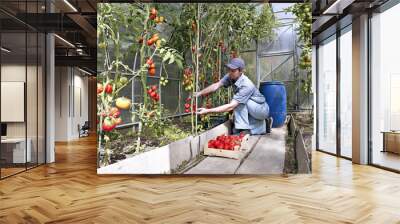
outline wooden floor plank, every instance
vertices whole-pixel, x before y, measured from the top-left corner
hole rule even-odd
[[[313,174],[285,176],[278,175],[262,176],[229,175],[219,176],[130,176],[97,176],[96,171],[96,138],[91,137],[72,142],[56,144],[56,163],[42,166],[0,181],[0,223],[400,223],[400,175],[369,166],[356,165],[347,160],[340,159],[320,152],[313,152]]]

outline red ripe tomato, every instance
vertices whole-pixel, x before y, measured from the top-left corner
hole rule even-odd
[[[146,62],[147,65],[149,65],[153,64],[153,60],[150,58],[148,58]]]
[[[185,109],[185,113],[189,113],[191,111],[189,109]]]
[[[185,109],[189,109],[190,108],[190,104],[187,103],[183,106],[185,106]]]
[[[105,92],[108,94],[111,94],[113,90],[112,85],[108,83],[105,88]]]
[[[155,92],[151,92],[150,95],[153,99],[156,95],[156,93]]]
[[[157,14],[157,10],[155,8],[151,8],[150,12],[152,15],[156,15]]]
[[[153,92],[151,89],[148,89],[147,92],[149,95]]]
[[[192,73],[191,69],[190,68],[186,68],[184,71],[185,74],[188,75]]]
[[[217,144],[216,140],[211,140],[212,147],[215,148],[216,146],[216,142]]]
[[[195,32],[197,28],[197,26],[195,22],[196,21],[193,21],[191,27],[192,27],[192,31]]]
[[[186,101],[186,102],[190,102],[191,100],[191,98],[187,98]]]
[[[102,93],[104,89],[103,90],[103,85],[101,83],[97,83],[97,94],[98,94]]]
[[[148,72],[150,76],[154,76],[156,73],[156,69],[154,68],[150,68],[148,71]]]
[[[158,94],[156,94],[156,96],[154,98],[155,101],[159,101],[160,98]]]
[[[119,117],[121,113],[117,107],[112,107],[110,110],[109,116],[111,116],[115,118]]]
[[[115,128],[115,124],[114,123],[110,117],[106,117],[103,122],[102,126],[102,130],[105,131],[111,131]]]
[[[119,117],[115,118],[113,118],[114,124],[117,125],[121,124],[122,123],[122,119]]]
[[[155,85],[154,84],[151,88],[152,91],[156,91],[157,90],[157,86]]]
[[[153,35],[151,38],[153,42],[155,42],[159,39],[159,35],[156,33],[154,34]]]
[[[150,40],[147,40],[147,45],[150,46],[154,44],[152,43],[154,43],[152,39],[148,39]]]

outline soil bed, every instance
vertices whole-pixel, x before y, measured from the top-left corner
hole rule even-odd
[[[111,153],[110,158],[110,164],[135,156],[141,153],[149,151],[162,146],[167,145],[173,142],[181,139],[190,136],[191,131],[192,127],[190,116],[183,117],[178,117],[171,119],[171,123],[172,123],[170,132],[174,135],[174,139],[167,135],[161,137],[157,137],[153,136],[153,133],[143,133],[140,137],[141,147],[138,151],[137,146],[138,133],[132,131],[132,128],[120,129],[112,136],[113,139],[110,144]],[[206,128],[207,130],[211,129],[226,121],[226,117],[214,116],[210,120],[211,126]],[[179,139],[175,136],[182,137]],[[189,160],[186,164],[190,164]],[[202,132],[198,132],[199,135]]]

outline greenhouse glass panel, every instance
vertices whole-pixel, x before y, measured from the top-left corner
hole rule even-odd
[[[256,51],[247,51],[249,52],[245,52],[241,53],[241,56],[245,63],[246,64],[245,73],[255,85],[257,81],[256,72]]]
[[[284,52],[292,52],[294,48],[294,44],[296,35],[293,28],[293,24],[288,24],[290,25],[285,25],[277,28],[276,31],[276,36],[274,40],[273,41],[269,41],[261,42],[259,47],[261,56],[266,56],[283,53]]]

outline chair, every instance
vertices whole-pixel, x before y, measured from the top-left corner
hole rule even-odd
[[[87,137],[89,134],[90,125],[89,121],[85,121],[85,122],[82,126],[81,128],[79,124],[78,126],[79,136],[79,138],[83,137]]]

